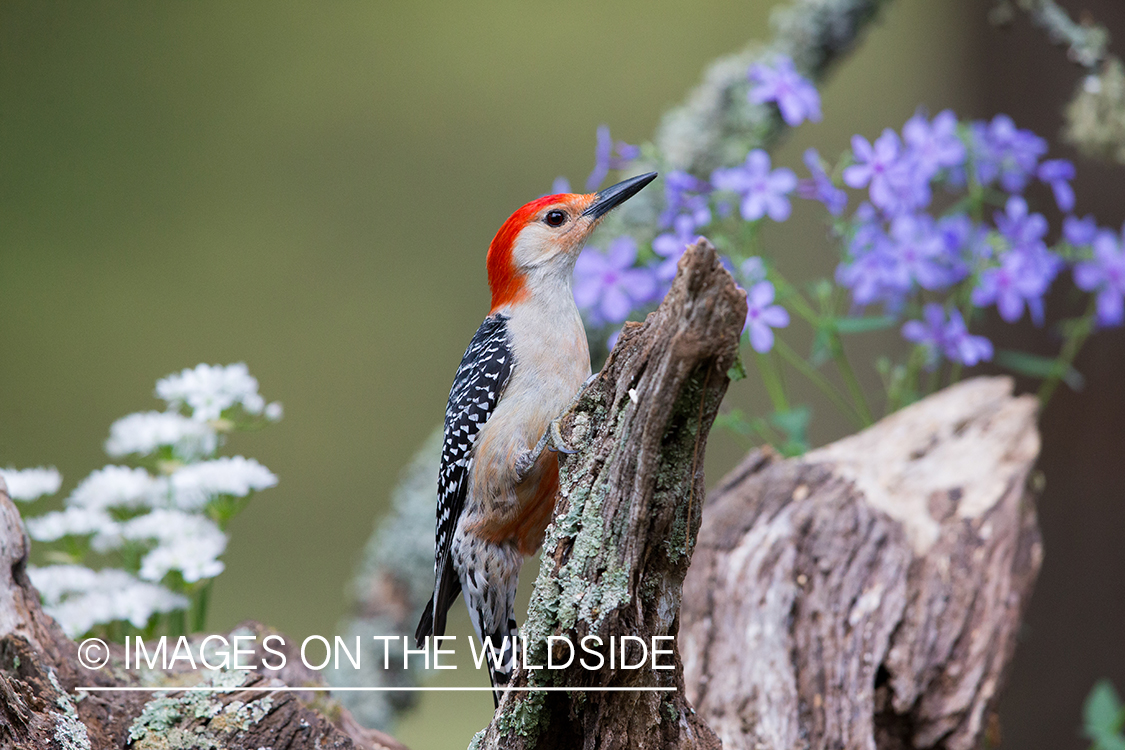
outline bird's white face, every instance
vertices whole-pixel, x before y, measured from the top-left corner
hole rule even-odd
[[[557,196],[560,200],[545,205],[529,217],[524,227],[519,233],[514,244],[512,258],[517,269],[525,273],[550,270],[569,273],[587,239],[600,220],[582,214],[594,199],[594,195],[571,194],[562,196]]]

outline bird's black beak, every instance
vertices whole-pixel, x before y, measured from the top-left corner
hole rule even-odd
[[[582,216],[597,220],[616,207],[636,194],[658,176],[656,172],[650,172],[623,181],[604,189],[596,194],[594,202],[583,212]]]

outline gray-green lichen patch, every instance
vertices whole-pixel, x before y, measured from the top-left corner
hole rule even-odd
[[[177,750],[191,748],[217,749],[222,747],[218,735],[247,730],[263,719],[273,707],[273,698],[269,695],[246,703],[237,700],[225,705],[211,693],[200,691],[185,691],[182,695],[160,697],[146,703],[141,713],[130,726],[129,739],[137,750]],[[236,689],[245,683],[248,671],[213,671],[210,679],[199,686]],[[189,728],[180,725],[193,720],[206,720],[208,727]]]
[[[224,708],[221,713],[214,717],[210,724],[211,728],[222,732],[245,731],[265,717],[272,708],[272,696],[266,695],[265,697],[246,703],[239,701],[233,701]]]
[[[152,700],[145,704],[141,713],[130,726],[129,735],[130,742],[135,742],[146,739],[150,734],[155,735],[165,734],[183,718],[181,698],[161,697]]]
[[[487,727],[476,733],[473,737],[467,750],[480,750],[487,731]]]
[[[526,739],[526,746],[534,746],[539,736],[548,726],[548,716],[544,710],[547,693],[543,692],[526,693],[525,698],[517,702],[515,706],[498,715],[495,720],[495,725],[501,736],[515,734]]]
[[[51,712],[52,716],[55,720],[54,737],[56,741],[63,750],[92,750],[86,727],[79,719],[74,701],[62,688],[58,681],[53,668],[48,673],[49,681],[58,694],[56,705],[61,709],[63,713]]]
[[[1066,111],[1067,126],[1064,135],[1065,139],[1075,145],[1087,155],[1108,157],[1120,163],[1125,163],[1125,69],[1119,59],[1111,58],[1100,72],[1086,77]]]

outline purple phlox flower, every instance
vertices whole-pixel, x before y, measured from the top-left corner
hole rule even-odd
[[[1117,236],[1107,230],[1099,231],[1093,242],[1093,259],[1077,263],[1073,272],[1076,286],[1086,291],[1097,292],[1096,305],[1096,314],[1098,323],[1103,326],[1121,325],[1125,320],[1125,251]]]
[[[886,216],[891,217],[923,209],[928,206],[931,200],[931,191],[929,179],[923,171],[918,169],[912,158],[907,157],[892,166],[886,173],[885,193],[880,192],[879,196],[882,203],[878,204]]]
[[[969,261],[973,260],[982,252],[986,253],[990,252],[986,241],[987,233],[982,228],[975,226],[967,214],[957,213],[940,218],[933,227],[943,245],[951,283],[955,283],[966,277],[970,272]]]
[[[615,143],[611,137],[609,127],[603,124],[597,128],[596,136],[595,165],[586,182],[586,188],[593,192],[604,181],[610,170],[622,169],[631,161],[641,154],[639,148],[620,141]]]
[[[1063,237],[1069,244],[1080,246],[1092,244],[1098,232],[1096,221],[1092,215],[1088,215],[1082,219],[1072,216],[1065,217],[1063,223]]]
[[[837,267],[836,278],[841,285],[851,290],[853,303],[859,307],[881,302],[888,310],[899,310],[911,285],[911,275],[895,255],[893,243],[883,230],[881,222],[875,219],[860,223],[849,245],[849,257]],[[861,206],[856,215],[860,216],[866,213]]]
[[[760,62],[751,66],[748,73],[751,84],[748,97],[752,104],[776,103],[783,119],[792,128],[807,120],[818,122],[822,119],[819,93],[813,84],[797,72],[793,61],[789,57],[778,56],[771,67]]]
[[[739,268],[739,273],[740,279],[747,288],[766,279],[766,270],[765,265],[761,257],[755,256],[746,259],[741,264]]]
[[[955,258],[950,256],[943,235],[935,230],[934,224],[928,215],[903,214],[893,220],[890,233],[893,243],[893,257],[902,267],[902,271],[909,279],[925,289],[932,290],[942,289],[955,282],[958,276],[953,269]]]
[[[1046,141],[1030,131],[1016,128],[1011,118],[1002,114],[996,116],[990,123],[976,122],[971,127],[974,154],[978,181],[987,186],[998,179],[1003,189],[1010,193],[1018,193],[1023,190],[1029,177],[1035,173],[1039,158],[1048,151]]]
[[[897,133],[890,129],[885,129],[879,138],[872,144],[858,134],[852,138],[852,146],[855,163],[845,168],[842,179],[849,187],[856,188],[868,187],[871,202],[890,216],[922,207],[929,203],[930,193],[928,178],[917,169],[910,159],[903,158],[903,149]]]
[[[998,212],[994,216],[996,225],[1001,234],[1010,241],[1014,248],[1043,245],[1042,239],[1048,229],[1048,224],[1046,220],[1040,213],[1029,213],[1027,202],[1020,196],[1011,196],[1008,200],[1003,214]]]
[[[966,156],[966,150],[957,132],[957,119],[952,111],[946,110],[938,114],[930,123],[923,112],[918,112],[903,126],[903,137],[912,161],[926,180],[932,179],[943,169],[958,167],[964,163]]]
[[[781,306],[773,304],[775,293],[773,285],[767,281],[760,281],[750,288],[747,295],[748,310],[744,330],[748,330],[751,345],[754,350],[760,353],[768,352],[772,348],[774,341],[773,329],[786,327],[789,323],[789,313]]]
[[[801,198],[820,201],[832,215],[837,216],[844,212],[847,202],[847,194],[841,189],[837,187],[828,176],[823,166],[820,156],[815,148],[809,148],[804,155],[804,161],[813,178],[798,181],[797,193]]]
[[[1040,246],[1023,246],[1007,251],[1001,256],[999,265],[983,271],[971,297],[973,305],[980,306],[995,304],[1002,318],[1009,323],[1017,321],[1022,315],[1025,303],[1033,320],[1039,326],[1043,321],[1043,297],[1057,273],[1057,259]]]
[[[933,369],[939,361],[939,354],[952,361],[972,366],[982,361],[991,360],[993,353],[992,343],[986,337],[970,335],[962,315],[957,309],[950,310],[947,323],[945,312],[941,305],[936,303],[928,303],[923,310],[923,320],[912,320],[905,323],[902,328],[902,335],[907,340],[925,347],[928,355],[927,369]]]
[[[873,145],[860,135],[852,136],[852,149],[855,163],[845,168],[843,172],[843,181],[850,187],[858,189],[885,179],[886,172],[898,159],[901,147],[897,133],[886,128]]]
[[[622,236],[611,242],[605,254],[591,247],[581,253],[575,266],[573,291],[576,303],[586,314],[587,321],[593,326],[622,323],[634,309],[647,303],[651,300],[657,285],[652,269],[634,267],[637,254],[636,242],[630,236]]]
[[[550,194],[567,194],[572,192],[572,189],[568,179],[564,176],[559,176],[553,181]]]
[[[994,252],[988,240],[989,231],[983,226],[974,224],[968,215],[963,213],[956,213],[940,218],[936,224],[936,230],[940,235],[946,248],[947,256],[952,264],[951,270],[954,274],[953,283],[959,281],[969,274],[971,268],[989,260]]]
[[[669,173],[665,179],[665,188],[666,206],[661,215],[661,227],[668,227],[672,225],[676,216],[681,213],[686,213],[691,215],[696,227],[703,227],[710,224],[712,217],[708,202],[708,196],[712,187],[705,181],[685,172],[677,170]]]
[[[784,167],[771,170],[770,156],[762,149],[755,149],[748,154],[744,166],[716,169],[711,176],[711,183],[718,189],[731,191],[741,196],[741,214],[746,221],[755,221],[768,214],[774,221],[783,222],[790,216],[791,206],[787,196],[797,187],[797,176],[790,170]]]
[[[653,241],[652,245],[654,252],[664,260],[657,265],[655,269],[656,278],[662,282],[669,282],[675,276],[678,262],[687,246],[696,241],[698,236],[693,218],[690,214],[681,214],[674,219],[673,226],[673,231],[658,235]]]
[[[1039,166],[1037,173],[1038,178],[1044,183],[1050,185],[1060,211],[1069,212],[1073,209],[1075,202],[1075,193],[1069,182],[1075,178],[1075,167],[1070,161],[1063,159],[1054,159],[1042,162]]]

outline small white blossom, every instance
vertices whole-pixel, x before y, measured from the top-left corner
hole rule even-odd
[[[167,402],[172,409],[184,404],[191,407],[193,420],[204,421],[218,419],[223,411],[240,403],[249,414],[260,414],[265,406],[265,401],[258,393],[258,382],[249,372],[244,362],[226,366],[201,364],[193,369],[184,369],[181,373],[169,375],[156,383],[156,395]]]
[[[280,420],[283,416],[283,407],[281,403],[276,401],[267,404],[264,410],[264,415],[267,420],[275,422]]]
[[[216,558],[225,550],[226,538],[222,537],[179,537],[158,546],[144,556],[139,573],[141,578],[152,581],[160,581],[170,570],[179,570],[184,580],[189,583],[217,576],[225,569],[225,564]]]
[[[46,612],[54,617],[68,636],[77,637],[96,625],[121,620],[127,621],[137,628],[144,628],[152,614],[187,608],[190,604],[187,598],[156,584],[139,580],[122,570],[108,569],[97,571],[78,565],[57,565],[44,567],[29,566],[28,573],[33,585],[40,591]]]
[[[50,512],[41,516],[26,519],[25,523],[29,536],[36,541],[47,542],[55,541],[69,535],[82,536],[107,531],[115,526],[115,521],[102,509],[73,506],[61,511]]]
[[[13,500],[28,502],[45,495],[53,495],[59,490],[62,480],[61,474],[53,467],[40,467],[20,470],[12,469],[0,470],[0,475],[6,484],[9,497]]]
[[[188,465],[179,469],[168,478],[167,483],[172,503],[176,507],[187,510],[201,509],[215,495],[228,495],[243,497],[254,491],[276,486],[278,479],[274,474],[254,459],[247,459],[241,456],[220,458]]]
[[[189,419],[176,412],[150,412],[132,414],[118,420],[111,426],[109,439],[105,442],[105,450],[111,457],[122,457],[130,454],[149,455],[164,446],[172,446],[176,454],[184,459],[191,460],[214,453],[218,446],[218,436],[208,423]]]
[[[205,517],[176,510],[159,509],[120,524],[122,538],[134,540],[157,540],[157,546],[145,555],[141,561],[140,578],[158,582],[171,570],[180,570],[185,581],[189,583],[216,576],[224,570],[224,564],[216,559],[226,550],[227,538],[214,522]]]
[[[156,488],[155,481],[144,469],[112,465],[108,465],[93,472],[77,486],[65,502],[68,506],[94,509],[121,508],[134,508],[148,504],[150,496]]]

